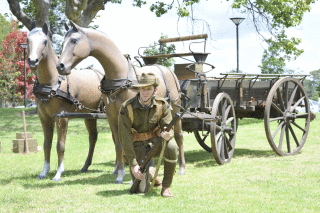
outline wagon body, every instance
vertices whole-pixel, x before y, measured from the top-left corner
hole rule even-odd
[[[175,64],[175,73],[179,81],[182,94],[181,102],[183,107],[188,113],[183,112],[182,118],[182,131],[193,132],[199,144],[206,150],[213,153],[215,160],[220,164],[229,163],[233,155],[235,147],[236,134],[238,127],[238,119],[245,118],[250,118],[263,119],[268,142],[276,154],[283,156],[288,155],[293,155],[299,152],[305,143],[308,133],[312,115],[310,111],[308,97],[302,83],[307,75],[254,74],[230,73],[223,73],[216,77],[206,77],[206,71],[203,70],[205,64],[214,69],[213,65],[205,63],[205,59],[209,53],[205,53],[205,47],[207,34],[164,39],[160,39],[159,44],[164,43],[197,39],[205,39],[204,44],[204,52],[192,52],[190,47],[192,43],[189,46],[190,52],[188,53],[155,55],[151,56],[141,56],[146,64],[151,64],[156,62],[160,58],[194,56],[195,62],[191,64]],[[305,112],[300,113],[296,110],[298,106],[305,107]]]

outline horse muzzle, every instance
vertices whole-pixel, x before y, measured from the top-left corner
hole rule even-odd
[[[56,67],[60,75],[69,75],[70,73],[70,69],[66,69],[65,64],[63,63],[61,63],[56,66]]]
[[[28,58],[28,63],[31,69],[33,69],[37,68],[38,64],[39,64],[39,60],[38,59],[34,59]]]

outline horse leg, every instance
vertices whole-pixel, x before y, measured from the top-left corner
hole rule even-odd
[[[113,174],[117,174],[117,177],[115,181],[116,184],[121,184],[123,183],[123,179],[125,175],[124,165],[123,158],[123,152],[120,141],[119,142],[118,131],[118,125],[109,121],[109,125],[111,129],[112,133],[113,140],[115,145],[116,155],[116,165]]]
[[[85,124],[89,134],[89,150],[87,158],[83,167],[81,170],[81,172],[87,172],[89,166],[91,165],[94,151],[98,135],[97,126],[97,120],[95,119],[85,119]]]
[[[180,159],[179,166],[179,174],[185,174],[185,158],[184,154],[183,137],[182,126],[181,121],[180,121],[176,123],[174,130],[174,137],[177,144],[179,148]]]
[[[68,119],[66,118],[56,118],[57,135],[58,135],[57,147],[58,161],[58,167],[57,172],[54,178],[53,177],[53,181],[59,181],[61,180],[61,176],[64,171],[64,161],[65,143],[68,125]]]
[[[52,118],[44,118],[43,116],[39,115],[39,116],[42,126],[44,134],[44,142],[43,146],[44,152],[44,164],[42,172],[38,175],[39,180],[40,179],[42,179],[46,178],[47,173],[50,171],[50,156],[52,144],[53,135],[54,131],[54,122]]]

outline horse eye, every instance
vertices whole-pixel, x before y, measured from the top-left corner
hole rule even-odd
[[[76,44],[78,40],[76,39],[72,39],[71,42],[72,44]]]

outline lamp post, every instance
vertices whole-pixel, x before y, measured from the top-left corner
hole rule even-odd
[[[232,20],[236,26],[236,33],[237,49],[237,73],[239,73],[239,46],[238,31],[238,27],[240,24],[245,18],[236,17],[234,18],[230,18],[230,20]]]
[[[26,51],[28,44],[26,43],[21,43],[18,45],[24,49],[24,107],[26,107]]]

